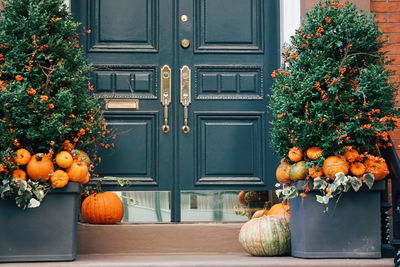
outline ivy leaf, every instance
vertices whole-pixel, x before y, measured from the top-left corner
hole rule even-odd
[[[35,189],[37,190],[32,190],[32,192],[37,199],[38,201],[42,201],[45,195],[43,190],[39,190]]]
[[[33,198],[31,198],[28,205],[28,208],[36,208],[40,206],[41,202]]]
[[[341,185],[345,185],[347,183],[348,179],[348,177],[342,172],[340,172],[336,174],[336,177],[334,181],[334,184]]]
[[[292,186],[289,186],[282,189],[275,190],[276,196],[277,194],[278,199],[282,200],[286,200],[294,198],[298,196],[298,191],[296,187]]]
[[[11,188],[9,184],[4,185],[6,186],[1,186],[0,189],[0,194],[1,198],[4,198],[5,194],[11,190]]]
[[[363,177],[365,182],[369,189],[372,189],[374,182],[374,176],[373,174],[367,173],[366,175],[365,173]]]
[[[338,190],[339,185],[335,183],[331,183],[333,184],[329,184],[328,186],[329,190],[333,193],[332,194],[336,193],[337,188]]]
[[[316,196],[316,201],[322,204],[328,204],[330,199],[331,198],[327,195],[323,196],[319,195]]]
[[[350,179],[351,185],[352,187],[356,192],[361,188],[362,184],[362,183],[358,178],[354,177],[349,177]]]
[[[314,180],[314,189],[319,190],[325,190],[325,189],[328,185],[328,183],[324,180],[320,179],[322,178],[317,178],[315,179]]]

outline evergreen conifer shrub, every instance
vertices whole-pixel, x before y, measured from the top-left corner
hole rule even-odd
[[[93,153],[96,144],[103,144],[109,132],[106,128],[99,103],[91,96],[90,92],[93,88],[89,81],[89,75],[90,67],[87,63],[79,43],[78,24],[74,22],[71,15],[62,0],[7,0],[4,4],[5,9],[1,12],[0,35],[0,193],[2,198],[11,197],[16,198],[17,205],[23,208],[37,206],[42,199],[49,185],[42,181],[15,181],[12,177],[13,170],[24,167],[14,161],[17,149],[24,148],[33,154],[40,153],[48,154],[50,158],[62,150],[71,151],[75,149]]]
[[[385,60],[385,54],[383,50],[384,40],[373,16],[358,9],[351,3],[340,3],[334,0],[322,0],[306,15],[306,19],[292,37],[290,43],[283,52],[283,65],[271,75],[275,78],[269,107],[273,115],[271,135],[271,142],[276,154],[283,158],[287,158],[289,148],[297,147],[304,151],[312,147],[322,148],[324,158],[342,153],[350,146],[362,152],[372,152],[377,144],[388,145],[388,132],[398,126],[398,113],[394,96],[397,88],[390,81],[390,72],[386,67],[389,62]]]

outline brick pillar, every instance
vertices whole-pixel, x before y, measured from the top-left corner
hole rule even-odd
[[[371,0],[371,11],[376,14],[376,20],[384,33],[388,40],[388,44],[385,48],[388,52],[388,58],[394,60],[389,68],[395,71],[393,78],[393,82],[400,82],[400,0]],[[400,158],[400,128],[391,133],[391,137]],[[396,97],[400,100],[399,96]],[[400,91],[398,89],[398,94]]]

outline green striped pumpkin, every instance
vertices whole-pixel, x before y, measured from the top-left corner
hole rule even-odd
[[[252,219],[244,224],[241,229],[239,235],[239,241],[245,250],[250,254],[256,256],[271,256],[286,255],[290,253],[291,246],[290,231],[290,216],[274,215],[270,215]]]

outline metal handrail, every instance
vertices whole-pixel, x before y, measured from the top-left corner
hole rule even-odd
[[[391,198],[391,203],[388,203],[387,198],[389,192],[387,191],[385,192],[382,203],[382,223],[383,229],[382,250],[387,249],[391,247],[392,249],[391,253],[389,253],[389,256],[396,257],[396,255],[399,255],[400,247],[400,161],[396,150],[394,146],[391,146],[382,151],[382,155],[385,159],[388,165],[390,172],[387,182],[391,181],[391,187],[387,186],[387,190],[391,190],[392,197]],[[395,258],[395,262],[395,265],[400,267],[400,263],[396,261],[400,260]],[[391,210],[391,215],[387,215],[386,211]],[[382,251],[384,256],[385,255],[385,251]],[[389,141],[393,144],[391,140]],[[386,251],[386,256],[388,254]]]

